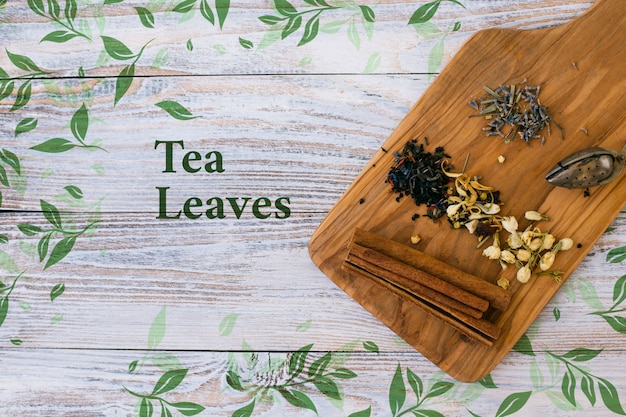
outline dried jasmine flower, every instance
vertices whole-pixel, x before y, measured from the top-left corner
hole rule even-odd
[[[555,259],[556,253],[552,251],[551,251],[544,253],[544,254],[541,258],[539,265],[539,266],[542,271],[546,271],[551,268],[553,263]]]
[[[530,266],[527,264],[520,268],[519,268],[516,274],[516,278],[519,282],[523,283],[527,283],[531,277],[531,273]]]
[[[415,235],[412,235],[410,239],[412,244],[416,244],[419,243],[421,239],[418,235],[414,234]]]
[[[547,216],[536,211],[526,211],[525,214],[525,218],[532,221],[550,221],[551,219]]]
[[[503,228],[508,232],[512,234],[516,232],[518,228],[518,223],[517,219],[513,216],[505,216],[504,218],[503,216],[501,223]]]

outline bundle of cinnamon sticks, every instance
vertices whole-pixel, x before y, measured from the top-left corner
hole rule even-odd
[[[346,270],[373,281],[391,291],[403,300],[414,304],[430,315],[439,319],[472,339],[489,346],[499,337],[500,329],[497,325],[487,320],[484,316],[488,309],[505,310],[510,302],[510,293],[498,286],[473,275],[469,274],[413,248],[364,230],[357,228],[353,234],[343,266]]]

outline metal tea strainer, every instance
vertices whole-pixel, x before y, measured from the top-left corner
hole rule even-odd
[[[587,148],[576,152],[570,155],[559,162],[546,174],[546,180],[553,185],[569,188],[585,188],[605,184],[618,177],[621,173],[626,162],[626,144],[620,153],[609,149],[598,147]]]

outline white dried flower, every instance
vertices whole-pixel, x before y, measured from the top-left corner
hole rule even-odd
[[[531,230],[526,230],[521,234],[521,238],[524,244],[528,246],[532,240],[535,236],[535,232]]]
[[[549,250],[553,247],[555,240],[555,239],[554,235],[548,233],[544,236],[543,240],[543,244],[542,249],[545,250]]]
[[[502,164],[503,163],[504,163],[506,158],[503,155],[499,155],[497,159],[498,159],[498,162]]]
[[[418,235],[414,234],[416,235],[412,235],[410,239],[412,244],[418,244],[421,239]]]
[[[507,242],[511,249],[517,249],[523,246],[523,242],[519,233],[513,233],[508,237]]]
[[[509,280],[503,277],[502,277],[497,280],[497,285],[504,289],[508,289],[510,285]]]
[[[503,217],[502,222],[501,222],[504,229],[508,231],[508,232],[512,234],[516,232],[518,228],[518,223],[517,219],[513,216],[505,216],[507,217]]]
[[[541,249],[541,248],[543,245],[543,240],[540,238],[536,237],[535,239],[534,237],[528,245],[528,247],[531,251],[536,252]]]
[[[551,251],[545,253],[542,257],[540,261],[539,266],[542,271],[545,271],[549,269],[552,265],[555,259],[555,253]]]
[[[475,232],[478,222],[477,218],[464,224],[465,226],[468,230],[470,234],[473,234]]]
[[[483,212],[486,214],[496,214],[500,212],[500,206],[497,204],[492,203],[488,203],[483,205],[482,206]]]
[[[462,203],[457,203],[459,204],[453,204],[448,206],[446,209],[447,216],[451,218],[455,215],[456,215],[462,205]]]
[[[519,269],[518,270],[516,276],[517,280],[522,283],[527,283],[530,278],[531,274],[530,266],[526,265]]]
[[[564,238],[559,241],[559,242],[555,248],[555,249],[559,250],[564,251],[571,249],[573,245],[573,240],[570,238]]]
[[[526,262],[529,261],[532,255],[533,254],[529,251],[525,249],[520,249],[519,251],[518,249],[516,256],[518,260],[522,262]]]
[[[532,221],[539,221],[544,220],[549,221],[550,219],[549,217],[536,211],[526,211],[525,214],[525,218]]]
[[[491,245],[483,250],[482,254],[488,258],[491,259],[496,260],[500,258],[501,253],[501,249],[496,245]]]
[[[511,264],[512,264],[516,261],[516,257],[511,251],[507,250],[502,250],[500,254],[500,259],[505,262]]]

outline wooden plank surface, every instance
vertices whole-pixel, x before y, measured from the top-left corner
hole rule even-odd
[[[0,245],[2,297],[16,284],[0,306],[9,306],[0,327],[0,415],[91,416],[162,415],[159,401],[152,398],[153,411],[125,389],[147,396],[164,375],[175,377],[160,397],[198,415],[231,416],[246,405],[252,416],[293,416],[314,415],[339,417],[408,415],[418,403],[408,378],[416,375],[430,395],[420,407],[448,416],[503,415],[498,409],[512,403],[518,415],[615,415],[623,407],[626,390],[623,362],[623,301],[619,296],[625,270],[619,255],[626,245],[626,213],[622,211],[526,334],[525,338],[482,383],[462,384],[445,375],[350,298],[316,268],[306,250],[315,229],[440,70],[474,32],[493,27],[532,29],[567,23],[591,7],[592,1],[504,1],[443,2],[430,20],[417,27],[406,23],[422,3],[394,1],[347,4],[321,15],[319,33],[311,42],[298,47],[305,26],[283,39],[258,17],[277,14],[274,2],[231,3],[222,29],[203,18],[198,0],[191,15],[172,12],[181,1],[124,2],[78,1],[75,27],[91,36],[57,43],[40,40],[63,26],[34,12],[26,2],[0,2],[0,66],[15,85],[10,95],[0,100],[0,148],[13,152],[21,161],[20,175],[4,161],[9,186],[1,185],[0,234],[9,241]],[[260,219],[250,211],[220,219],[159,219],[158,186],[169,186],[172,208],[192,197],[290,197],[290,217]],[[184,140],[186,150],[218,151],[224,155],[224,173],[163,173],[164,149],[154,147],[156,140]],[[90,226],[61,260],[44,269],[56,244],[70,233],[52,235],[45,258],[40,262],[39,245],[46,233],[15,227],[26,223],[48,231],[53,225],[42,211],[42,200],[57,207],[65,233]],[[28,149],[52,138],[64,138],[78,144],[70,123],[84,103],[90,120],[84,139],[106,150],[73,149],[55,154]],[[115,60],[105,53],[103,36],[122,41],[135,55],[152,38],[138,59],[130,88],[115,104],[118,75],[132,60]],[[179,121],[155,105],[169,99],[187,108],[196,119]],[[47,74],[30,75],[33,71],[16,66],[7,51],[28,57]],[[561,386],[569,368],[576,382],[574,405],[567,399]],[[293,375],[300,401],[276,389]],[[361,4],[375,12],[374,29],[363,27]],[[143,27],[137,8],[153,11],[154,28]],[[17,109],[18,87],[30,83],[28,102]],[[37,127],[15,136],[17,125],[36,118]],[[596,400],[592,404],[580,386],[592,381]],[[320,375],[308,372],[324,362],[327,351],[332,357]],[[303,358],[299,376],[285,361]],[[313,7],[304,2],[292,3],[299,12]],[[61,1],[58,21],[64,22],[66,2]],[[462,28],[445,34],[458,20]],[[401,365],[403,385],[395,371]],[[183,415],[170,405],[171,415]]]

